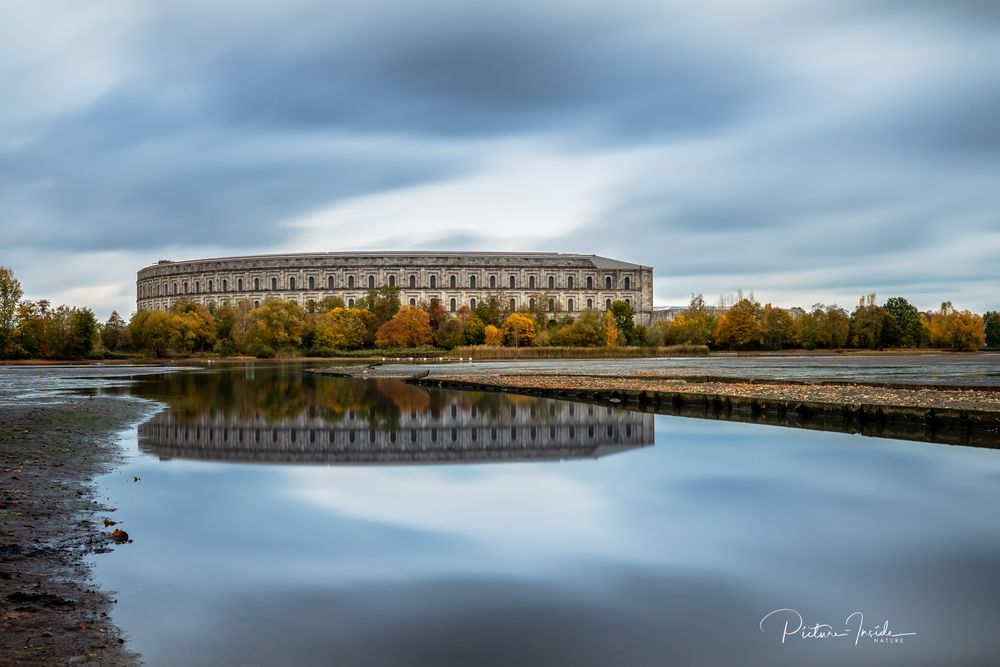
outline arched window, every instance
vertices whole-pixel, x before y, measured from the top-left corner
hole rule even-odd
[[[254,306],[255,308],[259,308],[260,304],[259,300],[255,300],[254,302]]]
[[[593,278],[589,275],[586,279],[586,288],[589,289],[593,289]]]
[[[396,278],[394,275],[390,275],[388,279],[389,286],[391,287],[395,287],[396,285]]]
[[[535,299],[530,297],[529,302],[529,310],[534,310],[535,306]]]
[[[509,285],[510,289],[514,289],[516,285],[515,275],[511,275],[509,278]]]
[[[476,286],[476,278],[474,275],[469,277],[469,287],[471,288],[475,288]]]
[[[277,281],[276,277],[272,277],[271,279],[270,288],[273,292],[277,290]]]
[[[553,312],[555,309],[555,303],[553,298],[548,299],[548,308],[549,312]]]
[[[534,289],[535,287],[535,276],[529,276],[529,289]]]
[[[187,281],[184,281],[183,284],[183,290],[184,294],[187,294],[188,292],[188,285]]]
[[[260,283],[259,278],[254,278],[253,283],[253,287],[254,291],[259,291],[260,287]]]
[[[455,298],[451,298],[450,301],[450,311],[452,312],[456,312],[457,308],[457,303]]]
[[[227,279],[223,279],[222,284],[222,288],[223,292],[229,291],[228,290],[228,281]]]
[[[315,281],[314,277],[310,276],[308,279],[308,289],[312,290],[315,289]]]
[[[573,289],[573,286],[574,280],[572,276],[568,276],[567,279],[567,289]]]
[[[611,289],[612,287],[612,279],[610,276],[606,276],[605,279],[605,289]]]
[[[606,310],[610,310],[611,306],[611,299],[606,299],[605,306]]]
[[[348,279],[348,287],[352,290],[355,286],[355,280],[354,276],[349,276]]]
[[[213,282],[214,281],[210,280],[208,282],[208,292],[212,292],[213,290]]]
[[[587,301],[587,309],[592,309],[593,307],[593,300],[592,298],[588,298]]]
[[[629,288],[630,290],[630,277],[626,276],[624,279],[624,289],[628,290]]]
[[[436,276],[432,275],[431,275],[429,279],[430,288],[434,289],[435,287],[436,289]]]
[[[408,281],[409,288],[414,289],[416,288],[416,276],[414,275],[410,275],[409,278],[409,283]]]
[[[409,304],[411,307],[415,307],[416,305],[416,299],[414,298],[410,298],[409,303]]]
[[[626,304],[630,306],[631,304],[631,302],[629,298],[626,298],[625,300]]]
[[[244,279],[240,278],[237,281],[237,291],[243,292],[243,280]]]
[[[510,299],[509,302],[509,309],[512,311],[516,310],[516,304],[515,299]]]
[[[470,309],[475,310],[477,302],[475,298],[471,298],[473,299],[470,299]]]
[[[350,308],[354,308],[355,302],[356,301],[352,298],[348,300],[348,307]]]
[[[490,289],[495,289],[496,287],[496,276],[490,276],[489,279],[489,283]]]
[[[328,285],[328,289],[332,290],[333,288],[334,290],[334,276],[330,275],[327,281]]]
[[[567,311],[572,312],[574,311],[574,300],[570,297],[567,302]]]
[[[455,275],[451,275],[449,279],[449,286],[453,289],[457,287],[457,278]]]
[[[548,279],[548,288],[550,289],[554,289],[555,285],[555,280],[554,276],[549,276]]]
[[[289,289],[294,291],[296,282],[295,277],[289,277]]]
[[[369,275],[368,278],[368,288],[370,289],[374,289],[375,287],[375,276],[373,275]]]
[[[195,293],[200,293],[200,281],[195,281]]]

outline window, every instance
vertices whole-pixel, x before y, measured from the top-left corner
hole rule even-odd
[[[606,276],[605,279],[605,289],[611,289],[612,287],[612,279],[610,276]]]
[[[555,303],[553,298],[549,298],[551,299],[548,299],[548,308],[549,312],[553,312],[555,309]]]
[[[469,287],[471,288],[475,288],[476,286],[476,277],[474,276],[470,276],[469,279]]]
[[[529,310],[534,310],[535,306],[535,299],[530,297],[529,302]]]
[[[208,292],[212,292],[213,290],[213,282],[214,281],[210,280],[208,282]]]
[[[295,287],[296,281],[294,277],[289,277],[289,289],[294,291]]]
[[[355,280],[354,276],[349,276],[348,279],[348,287],[352,290],[355,286]]]
[[[626,304],[630,306],[631,304],[631,302],[629,298],[626,298],[625,300]]]
[[[470,301],[470,308],[471,310],[475,310],[477,301],[473,297]]]
[[[195,293],[200,293],[200,281],[195,281]]]
[[[611,299],[606,299],[605,306],[606,310],[610,310],[611,306]]]
[[[328,285],[328,289],[332,290],[333,288],[334,290],[334,278],[331,274],[331,276],[328,276],[328,282],[327,280]]]
[[[188,292],[188,284],[185,280],[183,283],[183,290],[184,294],[187,294]]]
[[[255,300],[254,302],[254,306],[255,308],[259,308],[260,304],[259,300]]]
[[[390,287],[395,287],[396,285],[396,278],[394,275],[390,275],[388,279],[388,283]]]
[[[274,276],[271,279],[271,290],[273,291],[277,290],[277,280]]]
[[[511,275],[509,278],[509,285],[510,289],[514,289],[516,285],[516,283],[515,276]]]
[[[489,283],[490,289],[495,289],[496,287],[496,276],[490,276],[489,279]]]
[[[456,298],[451,298],[450,301],[450,311],[452,312],[456,312],[457,308]]]
[[[570,313],[574,311],[574,301],[571,297],[567,302],[567,309]]]
[[[626,276],[624,279],[624,289],[628,290],[629,288],[630,290],[630,277]]]
[[[535,287],[535,277],[530,275],[529,280],[529,289],[534,289]]]
[[[587,309],[592,309],[593,307],[593,300],[592,298],[588,298],[587,301]]]
[[[416,288],[416,276],[414,275],[410,275],[408,285],[409,283],[409,288],[414,289]]]
[[[308,289],[312,290],[315,289],[315,281],[314,277],[310,276],[308,279]]]
[[[411,307],[415,307],[416,305],[416,299],[414,298],[410,298],[409,303],[409,304]]]
[[[356,301],[352,298],[348,300],[348,307],[350,308],[354,308],[355,302]]]
[[[568,276],[570,277],[567,277],[567,289],[573,289],[573,286],[574,280],[572,276]]]
[[[253,287],[254,291],[259,291],[260,289],[260,283],[259,278],[255,278],[253,282]]]
[[[222,284],[222,288],[223,292],[229,291],[228,290],[228,281],[227,279],[223,279]]]
[[[375,287],[375,276],[373,275],[369,275],[368,278],[368,288],[370,289],[374,289]]]
[[[455,275],[451,275],[449,279],[449,286],[453,289],[457,287],[457,278]]]
[[[555,285],[555,280],[554,276],[549,276],[548,279],[548,288],[550,289],[554,289]]]
[[[436,289],[436,276],[432,275],[429,279],[430,288],[434,289],[435,287]]]
[[[586,279],[586,288],[589,289],[593,289],[593,278],[589,275]]]
[[[510,299],[509,302],[509,309],[512,311],[516,310],[516,304],[515,299]]]
[[[243,291],[243,280],[241,277],[237,282],[237,291]]]

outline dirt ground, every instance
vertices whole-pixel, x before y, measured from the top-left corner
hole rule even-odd
[[[138,657],[128,651],[124,638],[108,617],[114,594],[99,590],[88,583],[89,570],[83,558],[115,548],[128,548],[127,541],[117,545],[103,519],[117,520],[114,508],[103,506],[96,500],[91,480],[118,462],[122,456],[113,436],[150,409],[145,403],[118,398],[69,396],[60,402],[0,405],[0,611],[0,666],[90,664],[117,666],[139,664]]]

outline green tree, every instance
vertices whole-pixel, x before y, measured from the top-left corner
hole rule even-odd
[[[101,326],[100,333],[100,338],[105,350],[112,353],[124,350],[128,346],[127,325],[116,310],[112,312],[107,321]]]
[[[358,307],[367,309],[375,315],[376,326],[380,326],[391,319],[400,310],[399,287],[384,286],[378,289],[369,290],[367,296],[359,300]]]
[[[73,308],[70,313],[70,334],[65,351],[65,356],[73,358],[87,358],[93,356],[99,339],[99,325],[93,312],[88,308]]]
[[[464,340],[467,345],[479,345],[484,343],[485,337],[485,323],[477,315],[473,315],[465,322],[464,333]]]
[[[1000,348],[1000,312],[994,311],[988,311],[983,315],[984,325],[984,342],[987,347],[992,348]]]
[[[369,328],[375,319],[375,315],[366,309],[335,308],[327,313],[321,315],[316,319],[315,344],[331,350],[348,350],[359,349],[365,345]]]
[[[0,267],[0,357],[14,357],[17,353],[16,335],[17,325],[17,307],[23,295],[20,283],[14,276],[13,270],[8,267]]]
[[[852,347],[871,349],[880,349],[882,340],[882,334],[885,323],[885,315],[883,311],[876,303],[876,295],[872,293],[860,298],[858,305],[851,315],[850,322],[850,343]]]
[[[191,301],[184,301],[175,304],[171,309],[172,320],[171,325],[173,338],[171,342],[171,348],[178,352],[184,353],[201,352],[209,350],[215,345],[217,334],[215,321],[208,309]]]
[[[493,325],[499,328],[507,315],[507,305],[502,293],[498,292],[488,294],[476,304],[475,315],[486,325]]]
[[[628,302],[621,300],[617,300],[612,302],[610,310],[615,320],[615,324],[624,340],[625,343],[631,345],[636,343],[635,334],[634,313],[632,307]]]
[[[161,357],[166,355],[173,338],[172,319],[169,313],[165,311],[152,311],[140,310],[132,316],[128,326],[128,334],[131,347],[142,354],[153,357]]]
[[[920,344],[923,327],[919,310],[903,297],[894,297],[886,300],[883,309],[885,317],[882,339],[883,345],[887,347],[914,347]]]
[[[439,347],[450,350],[464,343],[465,341],[464,333],[465,327],[460,319],[453,317],[449,317],[443,321],[434,334],[434,344]]]
[[[798,345],[799,339],[798,323],[789,312],[781,308],[774,307],[770,304],[766,304],[761,313],[761,323],[765,345],[770,349],[777,350]]]

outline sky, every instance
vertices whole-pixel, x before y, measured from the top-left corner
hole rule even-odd
[[[654,267],[656,306],[681,305],[700,292],[710,303],[739,290],[784,307],[836,302],[850,309],[865,293],[905,297],[924,310],[946,301],[979,312],[1000,307],[1000,3],[990,0],[791,0],[451,2],[210,1],[40,0],[0,4],[0,265],[12,267],[28,298],[92,307],[99,316],[135,311],[135,272],[156,261],[262,253],[361,250],[510,250],[595,253]]]

